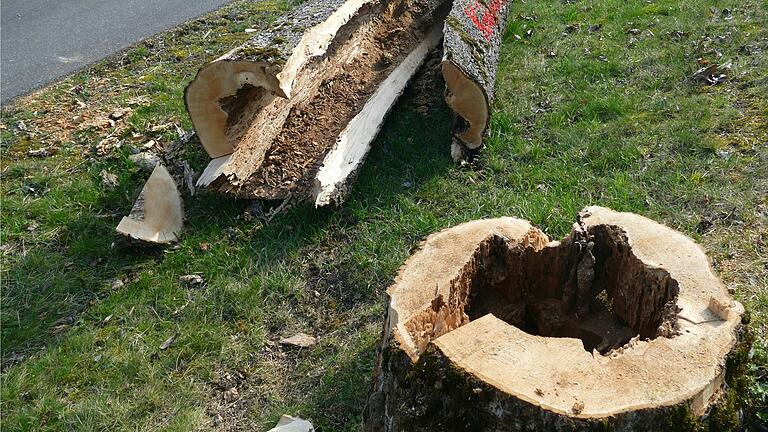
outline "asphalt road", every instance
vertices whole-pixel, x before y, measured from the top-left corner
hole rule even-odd
[[[4,104],[14,98],[41,87],[150,36],[218,8],[233,0],[0,0],[0,100]]]

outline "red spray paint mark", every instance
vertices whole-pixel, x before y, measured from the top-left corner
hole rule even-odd
[[[481,33],[487,41],[490,41],[496,26],[499,11],[508,0],[492,0],[490,4],[486,7],[479,0],[475,0],[474,3],[464,8],[464,13],[472,22]],[[482,13],[478,18],[478,11]]]

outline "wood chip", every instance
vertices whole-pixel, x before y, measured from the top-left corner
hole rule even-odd
[[[299,333],[295,335],[288,338],[284,338],[279,341],[280,344],[294,346],[302,348],[307,348],[316,345],[317,341],[315,337],[310,336],[304,333]]]

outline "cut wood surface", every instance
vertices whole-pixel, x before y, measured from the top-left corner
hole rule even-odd
[[[423,62],[427,55],[438,43],[442,37],[442,25],[437,25],[427,36],[381,84],[362,109],[349,123],[338,138],[336,146],[327,154],[320,169],[315,178],[313,192],[315,206],[320,206],[341,202],[350,191],[351,183],[369,151],[373,141],[383,125],[384,119],[406,87],[411,78]]]
[[[393,103],[424,57],[426,47],[435,46],[435,33],[429,33],[447,11],[447,7],[439,9],[444,0],[350,0],[336,3],[308,4],[244,46],[203,68],[186,91],[187,106],[200,139],[213,159],[198,180],[198,185],[245,198],[278,199],[295,196],[316,200],[318,206],[338,201],[345,196],[347,179],[352,178]],[[268,51],[267,59],[245,55],[255,50]],[[315,178],[324,163],[327,167],[321,180]],[[240,69],[244,64],[251,72],[244,75]],[[300,29],[307,29],[300,38],[295,35]],[[282,41],[275,47],[270,48],[275,40]],[[352,166],[338,168],[339,162]]]
[[[178,191],[177,186],[170,174],[162,164],[157,164],[138,197],[129,215],[123,218],[116,229],[119,233],[132,239],[152,243],[163,244],[177,241],[183,226],[183,210],[181,197]]]
[[[444,57],[442,67],[447,88],[446,101],[456,114],[456,119],[453,129],[452,156],[457,161],[466,158],[466,149],[476,149],[481,146],[488,130],[490,117],[490,106],[493,99],[495,81],[499,58],[499,52],[509,9],[509,0],[454,0],[450,13],[445,22],[444,31]]]
[[[252,133],[266,133],[259,129],[273,125],[278,128],[290,108],[285,99],[292,96],[294,86],[299,78],[312,80],[304,69],[312,59],[323,56],[340,28],[359,12],[361,7],[372,0],[314,0],[304,4],[273,24],[266,31],[256,34],[251,40],[204,66],[185,90],[185,102],[192,121],[201,142],[210,156],[214,158],[232,153],[241,140],[254,138],[248,135],[251,126],[255,127]],[[306,88],[307,82],[298,82]]]
[[[388,289],[389,303],[375,381],[366,408],[365,429],[371,431],[452,430],[521,430],[564,431],[583,430],[650,431],[667,430],[670,423],[690,418],[701,420],[728,400],[723,392],[728,391],[726,360],[743,350],[741,335],[743,307],[732,299],[710,268],[706,255],[693,241],[678,232],[637,215],[592,206],[581,213],[572,233],[561,242],[554,241],[525,221],[507,218],[470,222],[430,236],[402,268],[393,286]]]

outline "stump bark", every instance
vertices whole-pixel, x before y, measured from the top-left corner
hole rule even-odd
[[[454,0],[449,15],[446,19],[444,29],[444,56],[442,66],[446,87],[446,101],[456,115],[452,133],[452,155],[455,161],[465,160],[468,152],[479,148],[488,132],[490,117],[490,108],[494,93],[494,86],[499,59],[499,53],[509,10],[509,0]]]
[[[446,0],[314,0],[306,4],[245,44],[202,68],[185,93],[187,107],[201,142],[213,159],[198,181],[199,185],[244,198],[279,199],[296,196],[312,199],[320,206],[341,200],[389,110],[428,52],[439,40],[439,32],[433,30],[447,13]]]
[[[525,221],[506,218],[470,222],[430,236],[402,268],[394,285],[387,290],[389,302],[375,379],[365,412],[366,431],[577,431],[600,430],[629,431],[697,430],[722,417],[737,373],[744,370],[732,359],[744,359],[745,345],[742,322],[743,307],[732,299],[712,271],[704,252],[685,235],[637,215],[592,206],[581,213],[572,233],[558,243]],[[728,430],[720,422],[709,430]]]

